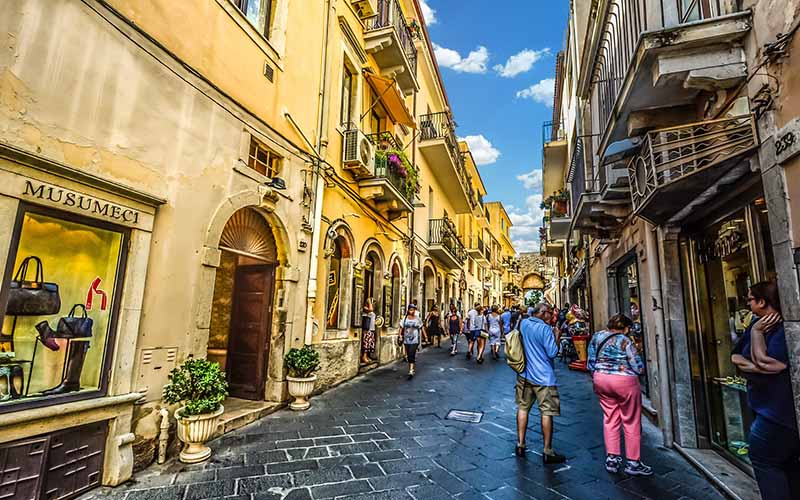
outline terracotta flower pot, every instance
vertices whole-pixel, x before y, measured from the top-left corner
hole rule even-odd
[[[310,377],[302,378],[287,376],[289,394],[296,399],[289,405],[292,410],[299,411],[305,410],[310,407],[310,403],[307,398],[310,396],[313,391],[315,382],[318,376],[314,375]]]
[[[567,204],[566,200],[554,200],[552,206],[553,212],[559,216],[566,214],[567,208]]]
[[[211,449],[205,444],[212,436],[217,427],[218,418],[224,411],[222,404],[219,409],[214,413],[191,416],[184,417],[180,415],[184,407],[179,408],[175,413],[177,424],[177,434],[179,439],[186,445],[179,455],[181,462],[186,463],[198,463],[207,460],[211,455]]]

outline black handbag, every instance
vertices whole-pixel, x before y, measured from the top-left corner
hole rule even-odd
[[[42,262],[37,256],[29,256],[23,260],[10,284],[9,296],[6,307],[6,314],[18,316],[37,316],[57,314],[62,306],[57,283],[45,283]],[[32,262],[36,264],[36,271],[33,280],[28,279],[29,264]]]
[[[71,309],[68,316],[60,318],[54,337],[66,339],[85,338],[92,337],[93,320],[87,316],[87,312],[83,304],[75,304]],[[75,316],[76,308],[81,308],[82,312],[82,316]]]

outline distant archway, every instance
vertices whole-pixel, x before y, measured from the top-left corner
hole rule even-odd
[[[545,290],[545,283],[543,278],[540,274],[536,273],[530,273],[525,276],[522,282],[522,288],[525,293],[532,290]]]

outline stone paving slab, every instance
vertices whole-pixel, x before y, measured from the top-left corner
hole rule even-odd
[[[301,414],[284,409],[209,443],[215,454],[205,464],[187,465],[174,461],[147,469],[117,488],[101,488],[82,496],[81,500],[107,499],[132,500],[198,500],[221,498],[228,500],[319,500],[324,499],[425,500],[450,499],[471,500],[537,499],[542,500],[587,499],[722,500],[723,496],[678,454],[659,445],[660,432],[648,422],[644,423],[643,460],[654,467],[655,476],[647,478],[608,474],[604,468],[605,451],[602,440],[602,416],[587,375],[558,368],[563,416],[556,418],[555,448],[569,457],[567,464],[546,467],[541,464],[538,415],[532,411],[528,438],[529,456],[521,460],[513,455],[515,435],[514,373],[501,361],[488,360],[482,365],[449,355],[445,349],[427,348],[418,355],[417,377],[406,381],[404,363],[379,368],[312,399],[312,408]],[[443,419],[451,409],[484,412],[481,423],[475,424]]]

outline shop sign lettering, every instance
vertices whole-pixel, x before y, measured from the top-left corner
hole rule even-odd
[[[800,118],[795,118],[777,132],[775,142],[775,150],[776,160],[778,164],[784,163],[795,156],[800,152]]]
[[[102,200],[66,189],[41,183],[37,183],[27,180],[25,184],[24,196],[26,196],[80,210],[89,214],[101,216],[114,220],[136,225],[139,221],[139,211],[123,207],[107,201]]]

